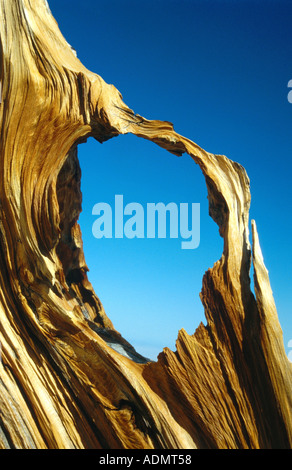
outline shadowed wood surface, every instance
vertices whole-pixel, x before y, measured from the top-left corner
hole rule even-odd
[[[175,132],[171,123],[145,119],[128,108],[117,89],[82,65],[60,32],[45,0],[0,0],[1,67],[0,72],[2,99],[0,106],[0,342],[1,348],[0,377],[0,448],[43,449],[95,448],[99,449],[292,448],[292,365],[287,359],[268,274],[262,256],[255,222],[252,222],[252,247],[249,240],[249,216],[250,194],[249,180],[243,167],[224,156],[210,154],[191,141]],[[207,185],[210,215],[218,225],[225,244],[222,256],[204,275],[201,296],[208,324],[200,324],[192,336],[181,330],[178,334],[175,353],[165,347],[155,363],[143,357],[117,332],[88,280],[78,219],[81,210],[80,171],[76,146],[92,135],[99,143],[126,132],[147,139],[178,156],[187,153],[201,169]],[[250,290],[250,264],[254,269],[255,296]]]

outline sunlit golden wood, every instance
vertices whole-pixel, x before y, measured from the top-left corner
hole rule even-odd
[[[0,336],[1,352],[0,375],[0,448],[125,448],[130,449],[147,448],[290,448],[292,440],[292,387],[291,383],[292,367],[286,356],[268,275],[261,253],[256,226],[252,223],[252,250],[249,241],[249,213],[250,195],[249,180],[243,167],[223,156],[210,154],[191,141],[176,133],[169,122],[146,120],[128,108],[116,88],[85,68],[63,37],[44,0],[0,0],[1,70],[2,101],[0,105]],[[114,328],[88,280],[78,219],[81,208],[80,171],[77,154],[77,145],[91,135],[101,142],[126,132],[151,141],[177,155],[187,153],[201,169],[206,181],[211,216],[218,225],[225,244],[222,256],[204,275],[201,296],[208,326],[200,325],[191,337],[182,329],[178,334],[175,353],[165,348],[154,363],[140,356]],[[251,291],[249,273],[253,262],[256,299]]]

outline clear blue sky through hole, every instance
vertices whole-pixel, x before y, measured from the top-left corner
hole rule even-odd
[[[199,298],[203,274],[222,255],[223,241],[218,234],[218,227],[208,215],[207,192],[203,176],[198,167],[189,156],[176,157],[149,142],[127,134],[116,138],[101,145],[92,139],[78,147],[79,159],[82,171],[83,210],[80,219],[83,237],[85,254],[89,265],[89,278],[102,301],[105,309],[115,326],[132,345],[142,354],[154,359],[163,347],[167,346],[174,350],[178,331],[182,328],[192,335],[201,321],[205,322],[202,304]],[[153,239],[147,238],[147,226],[144,238],[129,239],[124,235],[123,239],[115,239],[115,195],[122,195],[124,207],[128,204],[139,203],[144,211],[145,224],[147,224],[147,203],[162,203],[165,207],[172,202],[180,209],[180,203],[188,203],[188,224],[195,234],[197,230],[205,234],[196,249],[182,249],[182,237],[171,239],[169,221],[167,217],[166,238],[157,238]],[[112,238],[97,239],[93,235],[93,224],[98,217],[92,214],[95,203],[106,202],[112,209],[113,223]],[[200,204],[200,226],[196,227],[197,219],[192,218],[191,203]],[[132,217],[124,215],[124,224]]]

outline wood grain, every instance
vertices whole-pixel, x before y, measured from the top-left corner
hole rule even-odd
[[[249,216],[250,194],[249,179],[243,167],[224,156],[210,154],[188,139],[175,132],[171,123],[144,119],[128,108],[117,89],[84,67],[62,35],[44,0],[0,0],[1,69],[2,99],[0,106],[0,335],[1,352],[0,373],[0,448],[79,449],[189,449],[202,448],[215,449],[292,448],[292,365],[287,359],[272,292],[260,248],[256,225],[252,221],[252,247],[249,241]],[[218,225],[225,244],[222,256],[204,275],[201,296],[207,324],[200,324],[191,337],[182,329],[178,334],[175,353],[165,347],[155,363],[140,356],[128,342],[116,331],[88,280],[78,219],[81,208],[80,173],[76,146],[92,135],[100,143],[126,132],[149,140],[176,155],[188,154],[201,169],[207,185],[210,215]],[[250,273],[251,263],[254,269],[255,295],[251,291]]]

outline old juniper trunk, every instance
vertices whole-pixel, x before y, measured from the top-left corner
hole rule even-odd
[[[45,0],[0,0],[1,63],[0,76],[2,95],[0,107],[0,337],[1,351],[0,374],[0,448],[147,448],[290,448],[292,441],[292,366],[287,359],[267,271],[264,265],[255,224],[252,222],[252,250],[249,241],[249,180],[243,167],[223,156],[210,154],[191,141],[177,134],[169,122],[146,120],[128,108],[116,88],[85,68],[62,36]],[[165,348],[156,362],[151,362],[139,355],[115,329],[88,280],[78,219],[81,208],[80,171],[77,155],[77,145],[91,135],[100,142],[127,132],[151,141],[177,155],[187,153],[200,168],[206,180],[211,216],[218,225],[225,244],[222,258],[204,275],[201,296],[208,326],[200,325],[191,337],[182,329],[178,334],[175,353]],[[251,292],[249,275],[252,262],[255,275],[255,297]]]

